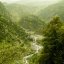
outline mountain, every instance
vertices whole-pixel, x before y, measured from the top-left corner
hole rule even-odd
[[[7,10],[4,5],[0,2],[0,64],[17,64],[17,62],[20,64],[22,64],[23,58],[24,56],[33,51],[31,50],[30,46],[30,43],[28,42],[27,44],[28,38],[27,39],[28,35],[22,27],[21,27],[16,23],[12,22],[11,18],[8,11]]]
[[[23,17],[24,16],[32,14],[30,15],[36,15],[43,7],[43,9],[49,5],[45,5],[41,2],[31,2],[25,3],[25,1],[22,5],[22,1],[17,1],[19,2],[8,4],[6,4],[4,3],[12,18],[12,20],[16,22],[20,20],[21,16]]]
[[[0,42],[4,37],[5,39],[5,28],[8,27],[4,24],[6,23],[7,24],[10,19],[9,18],[8,13],[5,8],[3,4],[0,2]]]
[[[6,40],[5,41],[9,42],[13,41],[12,42],[19,40],[25,40],[27,36],[27,33],[26,35],[25,30],[22,29],[24,28],[19,27],[16,23],[12,22],[11,18],[9,14],[4,5],[0,2],[0,41]],[[13,38],[13,36],[14,36],[14,37]]]
[[[29,4],[31,3],[23,5],[22,4],[14,3],[12,4],[7,4],[5,5],[7,10],[8,10],[11,16],[12,20],[16,22],[22,27],[25,29],[29,30],[30,31],[40,32],[39,31],[42,27],[43,29],[44,23],[41,19],[36,16],[38,10],[39,11],[40,10],[42,5],[38,7],[38,6],[34,4],[35,5]],[[30,5],[30,6],[29,7],[29,5]],[[39,7],[40,7],[40,8],[39,9]],[[24,23],[24,21],[25,21],[25,22]],[[31,24],[30,25],[30,23],[31,23]]]
[[[49,21],[49,19],[52,19],[50,18],[56,15],[60,16],[62,20],[63,19],[64,21],[64,1],[61,1],[61,2],[51,5],[40,11],[39,12],[38,16],[39,16],[44,19],[44,20]]]
[[[20,17],[23,16],[31,14],[35,11],[34,9],[28,6],[19,4],[10,4],[6,5],[6,7],[9,12],[11,16],[13,21],[19,21]]]
[[[38,17],[33,15],[28,15],[30,16],[25,16],[19,21],[19,25],[28,30],[29,31],[35,31],[36,33],[40,31],[39,30],[43,28],[45,24],[44,21],[43,21],[39,18]]]

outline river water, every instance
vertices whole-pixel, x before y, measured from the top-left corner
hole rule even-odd
[[[31,43],[31,47],[35,52],[35,53],[28,55],[23,58],[23,64],[29,64],[29,62],[28,58],[31,58],[34,54],[38,54],[39,53],[39,49],[40,51],[43,47],[42,46],[37,44],[37,40],[40,39],[42,39],[42,37],[38,36],[32,36],[33,38],[33,42]]]

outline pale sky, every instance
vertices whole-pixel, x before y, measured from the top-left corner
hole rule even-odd
[[[0,0],[0,1],[9,3],[13,3],[19,1],[24,2],[22,3],[27,2],[38,2],[49,3],[54,3],[60,1],[58,0]]]

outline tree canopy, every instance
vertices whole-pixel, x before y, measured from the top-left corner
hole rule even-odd
[[[64,43],[63,39],[64,41],[63,35],[64,37],[64,31],[63,33],[64,30],[60,28],[63,26],[63,25],[59,18],[60,17],[54,17],[53,20],[50,21],[50,22],[44,30],[43,32],[45,37],[45,39],[43,39],[43,43],[42,41],[44,49],[42,51],[41,56],[39,60],[39,64],[63,64],[64,60],[63,57],[64,57],[63,53],[64,55]]]

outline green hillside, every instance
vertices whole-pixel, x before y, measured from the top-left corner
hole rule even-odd
[[[18,62],[21,62],[19,61],[21,59],[22,62],[22,59],[24,55],[27,54],[27,52],[31,52],[31,49],[30,48],[28,49],[28,46],[31,47],[29,46],[30,44],[27,43],[27,40],[28,40],[27,37],[28,36],[27,33],[25,33],[25,30],[17,25],[17,24],[12,22],[9,13],[6,10],[5,6],[0,2],[0,64],[15,64],[17,60]],[[25,47],[26,47],[26,50]],[[27,43],[27,44],[26,43]]]
[[[4,32],[1,31],[3,33],[8,35],[6,35],[6,37],[13,38],[14,35],[16,37],[18,36],[23,38],[23,35],[26,35],[25,31],[21,28],[11,21],[10,16],[6,10],[4,6],[4,5],[2,5],[2,3],[0,5],[2,6],[0,6],[0,24],[1,24],[1,26],[2,27]],[[10,39],[8,39],[9,41]],[[23,34],[21,35],[21,34]],[[20,33],[20,34],[19,33]],[[2,34],[1,35],[2,35]],[[3,36],[2,37],[3,37]]]
[[[57,1],[53,0],[52,1],[50,0],[29,0],[31,1],[27,0],[28,1],[24,0],[19,1],[13,0],[15,1],[11,0],[9,0],[3,1],[5,0],[0,0],[1,1],[0,4],[0,64],[64,64],[64,21],[63,23],[64,19],[64,1],[61,1],[57,3],[56,2]],[[53,4],[54,2],[56,3],[54,4]]]
[[[15,4],[7,4],[5,5],[8,11],[9,11],[13,21],[18,22],[19,21],[21,17],[32,14],[33,15],[37,13],[40,9],[39,7],[26,5],[19,4],[13,3]]]
[[[56,15],[61,17],[62,20],[64,20],[64,1],[61,1],[61,2],[51,5],[40,11],[38,15],[39,16],[45,20],[49,20],[50,19],[54,16]]]
[[[19,25],[24,28],[28,30],[29,31],[33,31],[37,33],[39,32],[39,30],[43,29],[44,25],[45,25],[44,21],[43,21],[39,18],[37,16],[31,15],[29,15],[24,17],[19,21]]]
[[[30,31],[33,31],[37,32],[42,29],[40,28],[43,28],[44,24],[44,23],[41,19],[36,16],[37,11],[41,9],[43,7],[38,8],[40,7],[35,6],[35,4],[32,6],[31,4],[30,6],[25,4],[26,5],[18,4],[14,4],[16,3],[12,4],[5,5],[11,16],[12,20],[13,21],[17,22],[19,25],[24,28]],[[41,6],[42,6],[42,5],[41,4]],[[25,21],[25,22],[24,23],[24,21]],[[18,23],[18,22],[19,22],[20,23]]]

